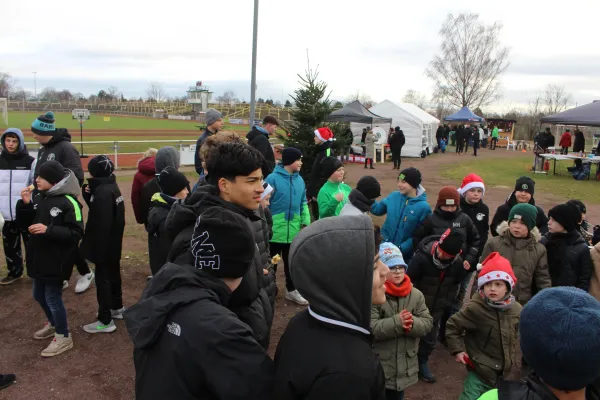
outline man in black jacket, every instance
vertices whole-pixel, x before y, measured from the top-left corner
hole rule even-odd
[[[256,341],[250,328],[227,308],[231,295],[236,293],[246,273],[251,270],[255,252],[254,235],[244,216],[221,207],[209,207],[197,217],[191,236],[188,262],[179,265],[167,263],[150,282],[139,303],[124,312],[127,328],[134,345],[134,361],[136,372],[136,400],[171,399],[191,400],[210,399],[246,399],[271,400],[274,371],[273,363],[264,350]]]
[[[100,155],[91,159],[88,165],[88,170],[92,178],[88,179],[89,184],[84,186],[82,191],[83,197],[89,208],[88,217],[82,246],[84,250],[86,259],[95,264],[96,284],[98,307],[98,316],[97,321],[83,327],[84,331],[90,333],[109,333],[117,330],[112,318],[122,319],[123,305],[121,284],[120,263],[125,222],[125,207],[121,193],[113,174],[114,166],[111,160],[105,155]]]
[[[251,130],[246,136],[249,145],[257,149],[262,154],[265,161],[262,170],[264,179],[271,174],[275,166],[275,158],[273,149],[271,144],[269,141],[269,136],[273,135],[279,124],[278,120],[272,116],[268,115],[263,119],[262,126],[254,125]]]
[[[202,145],[206,140],[210,136],[214,135],[223,128],[224,124],[223,118],[221,113],[215,109],[209,108],[205,114],[206,128],[202,135],[198,139],[196,145],[196,149],[194,157],[195,171],[202,177],[204,174],[204,170],[202,164],[202,159],[200,158],[199,151]],[[161,171],[157,171],[158,173]]]
[[[403,132],[398,125],[396,126],[393,135],[392,133],[388,139],[388,143],[392,154],[393,165],[393,169],[400,170],[401,162],[401,154],[402,148],[405,144],[406,140]]]

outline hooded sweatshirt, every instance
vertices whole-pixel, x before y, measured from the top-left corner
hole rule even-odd
[[[0,142],[2,146],[2,151],[0,154],[0,211],[5,221],[12,221],[16,219],[16,205],[20,197],[21,190],[31,184],[30,174],[32,165],[34,158],[30,156],[26,147],[23,134],[18,128],[9,128],[4,132],[0,138]],[[5,150],[5,138],[8,133],[18,136],[19,146],[16,153],[12,154]]]
[[[518,204],[515,193],[514,191],[509,197],[504,204],[498,207],[490,225],[490,230],[493,237],[498,235],[497,229],[502,222],[507,221],[511,210],[514,205]],[[537,208],[536,226],[538,229],[541,235],[543,235],[548,232],[548,219],[542,209],[535,205],[535,201],[532,195],[529,203]]]
[[[236,315],[226,308],[232,292],[222,281],[188,265],[181,266],[168,263],[150,281],[139,302],[125,311],[124,317],[127,328],[134,345],[136,400],[173,399],[189,400],[208,399],[272,399],[273,362],[253,337],[250,328],[238,319]]]
[[[347,216],[316,221],[300,232],[291,246],[290,255],[290,271],[297,289],[310,303],[309,308],[299,313],[291,319],[279,342],[275,356],[276,374],[274,399],[327,399],[333,397],[359,399],[384,399],[385,378],[379,360],[372,350],[370,330],[371,297],[375,251],[372,221],[367,215],[356,216]],[[349,247],[343,244],[354,243]]]
[[[66,128],[57,128],[52,137],[47,144],[41,145],[39,150],[35,169],[34,178],[38,178],[39,168],[47,161],[55,160],[60,163],[63,167],[72,171],[77,179],[81,187],[84,181],[84,174],[81,162],[80,156],[75,146],[71,144],[71,136]]]
[[[374,202],[374,199],[369,199],[361,192],[353,188],[348,197],[348,202],[344,205],[339,214],[340,216],[347,215],[361,215],[370,211],[372,206]]]
[[[79,182],[72,171],[65,169],[65,178],[59,182],[46,192],[41,192],[37,195],[32,197],[32,201],[27,205],[21,200],[17,203],[16,210],[18,222],[24,230],[31,225],[39,223],[47,226],[47,233],[31,235],[27,247],[27,274],[33,279],[68,280],[71,274],[78,244],[83,235],[83,223],[81,206],[76,199],[80,192]]]
[[[146,221],[142,219],[140,211],[140,202],[143,186],[155,176],[155,162],[156,156],[152,156],[145,158],[138,163],[138,170],[134,176],[132,185],[131,196],[132,205],[137,223],[144,224]]]
[[[268,177],[273,171],[275,167],[275,158],[272,146],[268,139],[269,134],[265,129],[255,124],[252,129],[246,136],[249,145],[257,149],[264,157],[264,164],[262,168],[263,178]]]

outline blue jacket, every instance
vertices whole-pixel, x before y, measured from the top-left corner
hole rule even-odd
[[[415,230],[432,211],[426,200],[426,195],[425,190],[421,185],[417,190],[417,196],[413,198],[403,195],[398,191],[393,192],[387,197],[380,201],[373,204],[371,210],[372,215],[381,216],[387,214],[386,220],[382,228],[382,234],[384,241],[392,242],[399,247],[406,262],[412,258],[413,252],[412,235]]]

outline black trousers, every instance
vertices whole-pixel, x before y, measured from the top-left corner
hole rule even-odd
[[[401,150],[393,150],[392,153],[392,158],[394,165],[394,167],[399,169],[401,164]]]
[[[364,165],[366,169],[367,166],[368,161],[370,163],[370,167],[373,168],[373,158],[365,158],[365,162]]]
[[[313,218],[312,221],[315,221],[319,219],[319,210],[318,203],[316,200],[312,200],[309,204],[311,213]]]
[[[562,147],[561,154],[566,155],[568,154],[569,147]]]
[[[23,275],[23,251],[21,245],[21,236],[23,239],[24,248],[26,248],[30,235],[28,231],[20,228],[16,221],[6,221],[2,230],[3,243],[3,247],[7,263],[8,274],[9,276],[18,277]]]
[[[282,258],[284,265],[284,269],[286,284],[286,288],[288,291],[294,291],[295,287],[293,283],[289,268],[289,253],[291,244],[282,243],[270,242],[270,252],[272,257],[276,254],[280,254]],[[277,267],[275,264],[274,268],[276,272]]]
[[[111,314],[111,310],[117,310],[123,307],[122,296],[122,284],[120,272],[120,262],[114,263],[100,263],[96,265],[95,274],[96,287],[97,291],[98,311],[98,320],[106,325],[112,320]]]
[[[79,274],[83,276],[91,272],[87,262],[85,258],[84,251],[80,244],[76,253],[75,258],[75,265]]]
[[[492,138],[491,142],[490,149],[495,150],[496,146],[497,146],[498,138]]]
[[[396,391],[388,389],[386,389],[385,392],[386,400],[404,400],[404,391]]]
[[[430,356],[435,348],[439,330],[440,322],[443,313],[440,313],[439,311],[433,315],[433,326],[430,332],[423,337],[420,342],[418,353],[418,358],[419,364],[426,364]]]

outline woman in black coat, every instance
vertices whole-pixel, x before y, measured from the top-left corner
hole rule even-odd
[[[400,170],[401,160],[401,150],[404,145],[406,140],[403,132],[398,125],[396,126],[393,133],[389,135],[388,142],[392,155],[392,159],[394,163],[394,169]]]
[[[577,128],[574,133],[575,139],[574,137],[574,141],[573,152],[577,153],[578,152],[584,152],[585,150],[585,138],[583,132]]]

